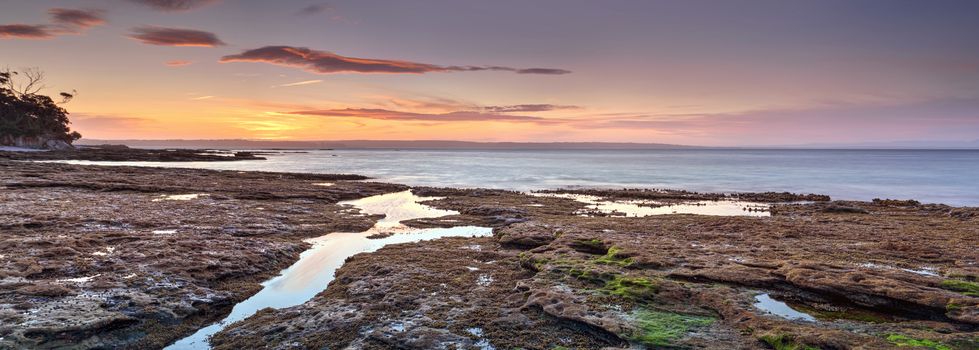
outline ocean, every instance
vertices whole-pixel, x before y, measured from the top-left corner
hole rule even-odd
[[[616,188],[656,188],[714,192],[782,191],[826,194],[835,199],[869,200],[874,198],[913,199],[928,203],[941,203],[959,206],[979,206],[979,150],[812,150],[680,149],[672,150],[320,150],[297,153],[271,154],[266,161],[161,163],[153,162],[99,162],[71,161],[80,164],[118,164],[216,169],[322,173],[345,173],[367,175],[381,181],[420,186],[475,187],[522,190],[587,187]]]

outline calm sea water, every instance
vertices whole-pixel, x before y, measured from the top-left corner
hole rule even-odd
[[[464,150],[337,150],[271,155],[267,161],[162,163],[130,163],[126,164],[217,169],[328,173],[349,173],[367,175],[383,181],[417,185],[497,188],[527,190],[569,187],[640,187],[729,192],[742,191],[781,191],[828,194],[835,199],[869,200],[874,198],[917,199],[926,202],[979,206],[979,150],[638,150],[486,151]]]

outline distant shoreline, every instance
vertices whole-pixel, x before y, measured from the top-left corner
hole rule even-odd
[[[529,151],[564,150],[621,150],[625,151],[644,150],[859,150],[863,151],[882,150],[979,150],[979,143],[964,143],[960,145],[906,145],[846,145],[834,146],[830,145],[794,146],[702,146],[648,143],[582,142],[481,142],[434,140],[352,140],[330,141],[276,141],[254,140],[116,140],[82,139],[74,144],[82,146],[107,145],[124,145],[135,148],[213,149],[234,150],[246,149],[259,150],[482,150],[486,151],[501,150]]]

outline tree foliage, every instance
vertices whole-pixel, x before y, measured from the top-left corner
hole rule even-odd
[[[36,69],[26,69],[21,72],[6,70],[0,70],[0,141],[7,139],[19,137],[35,137],[45,139],[60,140],[70,143],[80,138],[80,134],[70,130],[68,112],[58,104],[66,103],[74,97],[74,93],[60,92],[61,102],[56,102],[51,97],[40,94],[43,88],[44,73]]]

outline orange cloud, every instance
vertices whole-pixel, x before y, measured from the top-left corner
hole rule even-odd
[[[520,105],[492,106],[481,107],[482,110],[490,112],[502,113],[519,112],[541,112],[559,110],[568,110],[579,109],[582,107],[576,106],[546,104],[522,104]]]
[[[186,60],[171,60],[165,62],[165,65],[171,67],[180,67],[189,65],[193,63],[192,61]]]
[[[305,85],[318,84],[323,82],[323,80],[317,80],[309,80],[290,83],[273,86],[276,87],[287,87],[300,86]]]
[[[172,28],[149,26],[145,26],[132,29],[134,33],[128,36],[145,44],[164,46],[181,46],[212,47],[226,45],[224,42],[217,38],[215,34],[209,32],[189,29]]]

